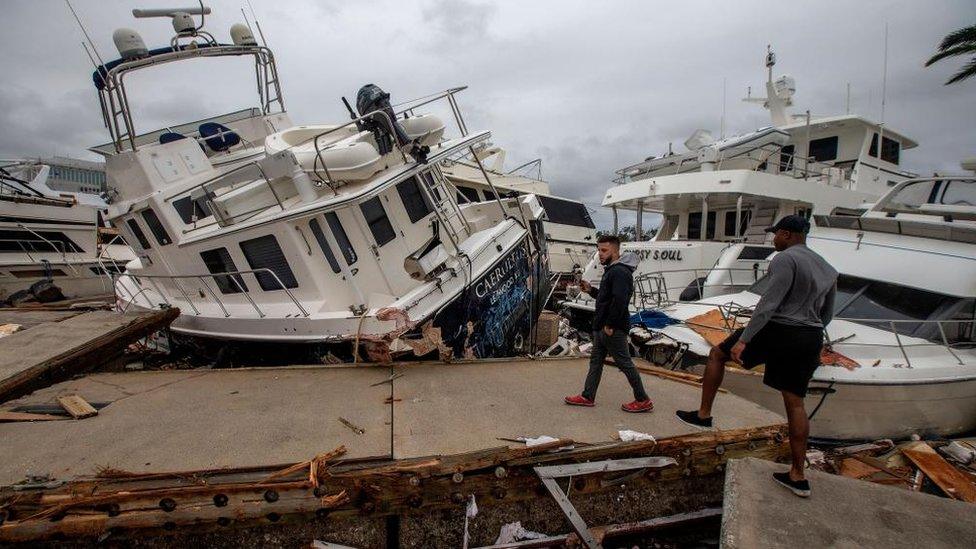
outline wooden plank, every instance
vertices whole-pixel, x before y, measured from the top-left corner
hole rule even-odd
[[[172,308],[145,313],[124,315],[105,311],[97,311],[75,316],[57,323],[45,324],[0,339],[0,402],[18,397],[76,374],[85,372],[121,354],[127,345],[140,338],[166,327],[180,315],[179,309]],[[92,318],[97,319],[89,334],[86,330]]]
[[[920,441],[901,448],[901,452],[950,497],[971,503],[976,503],[976,486],[963,474],[945,460],[928,444]]]
[[[4,411],[0,411],[0,422],[42,421],[62,420],[67,418],[64,417],[46,414],[26,413],[22,412]]]
[[[93,407],[79,395],[65,395],[57,398],[60,405],[75,419],[82,419],[93,416],[98,414],[98,411]]]

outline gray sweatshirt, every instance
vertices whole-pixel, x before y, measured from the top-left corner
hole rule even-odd
[[[827,261],[804,245],[798,244],[776,254],[769,264],[768,273],[750,290],[762,294],[752,316],[740,338],[741,342],[748,342],[770,321],[781,324],[810,327],[825,327],[832,319],[838,273]]]

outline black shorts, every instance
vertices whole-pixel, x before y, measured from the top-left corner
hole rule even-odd
[[[753,338],[747,345],[741,357],[743,367],[749,369],[761,364],[765,365],[763,381],[767,385],[775,389],[792,393],[802,397],[806,396],[808,384],[816,368],[820,366],[820,356],[823,343],[823,329],[818,327],[802,327],[768,322]],[[722,351],[730,355],[732,347],[737,343],[743,332],[740,327],[718,346]]]

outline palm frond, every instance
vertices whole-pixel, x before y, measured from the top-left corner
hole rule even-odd
[[[976,76],[976,57],[964,66],[964,67],[944,84],[948,85],[956,83],[974,76]]]
[[[972,25],[972,26],[961,28],[945,36],[943,40],[939,46],[939,50],[942,51],[957,45],[967,43],[976,43],[976,25]]]
[[[927,67],[945,58],[961,55],[972,54],[976,54],[976,43],[972,44],[968,44],[960,45],[941,51],[933,56],[925,62],[925,66]]]

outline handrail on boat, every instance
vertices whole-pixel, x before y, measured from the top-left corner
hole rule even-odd
[[[285,286],[277,274],[269,268],[259,268],[257,269],[186,275],[162,275],[123,273],[113,273],[113,286],[119,288],[117,281],[124,277],[130,277],[141,291],[134,295],[123,285],[121,285],[133,301],[146,290],[140,280],[144,278],[150,281],[154,287],[154,291],[162,297],[166,305],[172,305],[167,295],[158,287],[157,280],[172,280],[196,315],[201,313],[178,280],[193,279],[198,281],[207,291],[226,317],[232,316],[223,303],[205,279],[210,278],[218,287],[217,277],[224,277],[233,282],[239,293],[243,294],[245,298],[261,319],[267,315],[261,310],[251,297],[248,290],[244,289],[239,280],[240,275],[249,274],[257,278],[257,273],[270,274],[278,285],[279,289],[283,290],[302,315],[307,318],[310,314],[295,297],[293,293]],[[147,300],[149,307],[154,307],[158,305]]]

